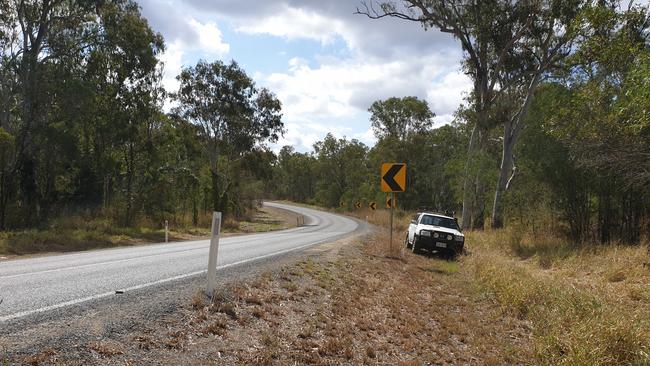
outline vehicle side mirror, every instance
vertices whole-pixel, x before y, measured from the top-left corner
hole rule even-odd
[[[411,224],[417,224],[417,220],[411,220]]]

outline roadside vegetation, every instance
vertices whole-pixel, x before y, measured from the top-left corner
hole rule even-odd
[[[63,252],[164,242],[165,238],[164,224],[147,221],[139,222],[132,226],[121,226],[114,221],[92,217],[75,216],[53,220],[47,228],[18,231],[10,231],[0,232],[0,255],[20,255],[49,252]],[[267,207],[255,207],[243,215],[226,219],[222,226],[222,232],[226,235],[242,233],[264,232],[288,228],[296,226],[296,220],[297,214],[284,210]],[[210,235],[212,215],[203,214],[199,217],[198,226],[194,226],[190,221],[184,221],[180,218],[169,220],[169,241],[205,239]]]
[[[480,295],[493,300],[501,306],[504,312],[530,321],[533,332],[534,355],[540,365],[650,365],[650,298],[650,255],[648,243],[638,246],[611,245],[573,246],[565,240],[547,232],[535,237],[505,230],[488,233],[470,233],[468,241],[472,252],[463,262],[474,277]]]
[[[497,304],[504,317],[513,316],[528,323],[531,331],[531,359],[538,365],[644,365],[650,363],[650,319],[647,315],[650,311],[650,245],[647,241],[637,246],[588,244],[576,245],[567,239],[547,231],[527,231],[517,228],[488,231],[475,231],[466,233],[467,255],[461,256],[457,262],[446,262],[439,273],[461,273],[466,279],[476,301]],[[388,228],[388,212],[355,211],[353,215],[362,218],[368,217],[371,223]],[[386,255],[404,257],[401,237],[389,254],[385,236],[381,242],[374,242],[377,251]],[[396,224],[397,237],[404,233],[410,218],[405,212],[399,212]],[[440,267],[443,262],[432,258],[431,263]]]
[[[377,225],[368,236],[346,239],[312,248],[300,260],[245,280],[232,282],[220,287],[212,301],[199,291],[181,307],[161,318],[139,325],[127,324],[128,331],[116,332],[106,329],[68,353],[58,340],[50,342],[48,348],[31,348],[9,353],[12,361],[38,365],[81,362],[85,364],[124,363],[146,360],[168,363],[204,363],[219,362],[225,364],[384,364],[389,365],[458,364],[619,365],[645,365],[649,363],[650,327],[647,318],[650,269],[648,243],[637,246],[590,245],[579,247],[545,232],[536,237],[527,232],[506,230],[467,233],[468,253],[455,260],[443,259],[431,254],[413,255],[398,238],[391,248],[388,238],[388,211],[350,213]],[[395,224],[402,234],[410,216],[401,211]]]

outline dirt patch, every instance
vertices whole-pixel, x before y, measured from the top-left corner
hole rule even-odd
[[[45,364],[355,364],[415,365],[426,364],[448,365],[457,364],[526,364],[530,362],[530,326],[523,321],[504,315],[496,305],[478,298],[472,291],[471,274],[465,272],[464,259],[454,262],[404,252],[399,258],[388,258],[377,252],[382,236],[362,239],[348,239],[310,249],[307,257],[272,272],[266,272],[244,282],[222,286],[212,302],[201,293],[187,299],[185,305],[151,321],[144,327],[104,333],[103,338],[79,344],[74,350],[63,349],[54,341],[10,354],[11,362]]]

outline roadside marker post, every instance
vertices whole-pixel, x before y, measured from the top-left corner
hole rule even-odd
[[[382,192],[390,193],[390,235],[389,252],[392,252],[393,232],[393,223],[395,203],[395,192],[405,192],[406,188],[406,179],[407,167],[405,163],[384,163],[381,167],[381,177],[380,184]]]
[[[165,220],[165,243],[168,243],[169,239],[169,234],[168,236],[169,231],[168,220]]]
[[[386,208],[390,209],[391,208],[394,206],[396,207],[397,206],[397,202],[396,197],[391,197],[390,193],[389,195],[386,196]]]
[[[212,227],[209,254],[208,264],[207,279],[207,292],[208,296],[213,297],[216,284],[216,275],[217,263],[219,244],[220,230],[222,218],[222,212],[213,212]]]

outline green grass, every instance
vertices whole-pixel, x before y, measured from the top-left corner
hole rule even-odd
[[[452,275],[458,273],[460,270],[460,264],[456,261],[448,261],[436,259],[431,261],[430,265],[423,269],[423,270],[435,273],[447,275]]]

